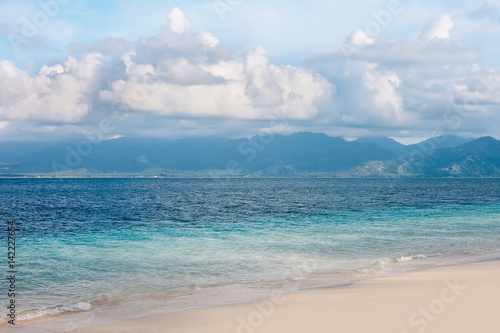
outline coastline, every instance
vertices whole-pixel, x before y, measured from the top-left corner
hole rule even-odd
[[[498,327],[495,319],[500,307],[500,263],[497,256],[477,261],[446,265],[411,271],[401,275],[369,278],[341,286],[310,289],[277,295],[251,302],[164,314],[158,314],[75,330],[70,332],[92,333],[109,332],[206,332],[210,333],[229,332],[303,332],[307,330],[317,332],[361,332],[365,331],[391,333],[436,332],[469,332],[473,331],[492,332]]]

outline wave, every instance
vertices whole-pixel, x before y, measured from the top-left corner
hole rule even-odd
[[[426,258],[429,256],[422,254],[415,254],[411,255],[396,257],[389,257],[378,259],[372,261],[373,265],[371,267],[363,269],[358,269],[356,272],[364,274],[383,273],[390,271],[392,268],[387,266],[387,264],[393,264],[407,262],[420,259]]]
[[[46,316],[55,315],[63,313],[72,312],[88,311],[92,309],[91,303],[86,302],[80,302],[72,304],[55,306],[56,307],[45,307],[40,309],[34,310],[29,310],[23,313],[19,313],[18,320],[21,321],[30,320]]]
[[[390,262],[405,262],[417,259],[427,258],[427,255],[421,254],[418,254],[414,255],[404,256],[392,258],[386,258],[382,260],[384,260]]]

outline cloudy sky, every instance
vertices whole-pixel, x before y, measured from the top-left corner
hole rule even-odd
[[[500,135],[500,1],[435,0],[431,1],[377,0],[330,1],[322,0],[300,1],[227,0],[219,1],[54,0],[28,1],[0,0],[0,140],[55,139],[101,132],[108,138],[122,136],[154,136],[177,137],[214,135],[240,137],[269,132],[284,133],[311,131],[352,138],[363,136],[391,136],[405,143],[445,133],[467,136]]]

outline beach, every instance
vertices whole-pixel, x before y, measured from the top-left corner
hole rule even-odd
[[[497,318],[500,308],[500,260],[480,262],[438,267],[410,272],[402,275],[367,279],[344,286],[304,290],[286,294],[280,294],[253,302],[159,315],[150,316],[77,330],[72,332],[90,333],[131,332],[182,332],[188,333],[203,332],[210,333],[233,332],[241,333],[318,332],[372,332],[376,333],[449,332],[498,332],[499,324]]]

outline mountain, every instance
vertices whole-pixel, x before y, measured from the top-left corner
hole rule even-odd
[[[352,141],[347,141],[339,137],[331,137],[321,133],[302,132],[289,135],[256,136],[248,139],[232,139],[216,137],[172,139],[136,138],[122,138],[100,141],[86,139],[55,142],[0,142],[0,175],[13,176],[23,174],[41,174],[65,176],[127,175],[148,176],[233,176],[237,177],[254,176],[394,177],[407,176],[424,177],[487,177],[500,176],[500,142],[490,137],[472,140],[456,137],[438,137],[413,145],[403,145],[389,138],[365,138]]]
[[[410,154],[411,149],[409,149],[407,145],[402,144],[391,138],[381,137],[362,137],[353,141],[359,143],[373,143],[377,145],[383,149],[390,151],[398,155],[406,156]]]
[[[416,144],[406,145],[400,143],[391,138],[381,137],[365,137],[355,140],[355,142],[362,143],[373,143],[384,149],[392,152],[398,155],[398,156],[407,157],[416,152],[423,151],[429,151],[444,148],[454,148],[473,140],[472,138],[465,138],[453,135],[445,135],[431,138]]]
[[[483,137],[452,148],[440,148],[434,149],[428,144],[418,144],[419,150],[415,150],[409,157],[400,157],[396,159],[381,161],[368,161],[348,170],[344,170],[337,174],[338,176],[349,177],[390,177],[403,176],[426,177],[500,177],[500,141],[490,137]]]
[[[493,176],[500,177],[500,142],[491,137],[483,137],[455,148],[441,149],[437,150],[427,158],[420,168],[420,172],[427,175],[446,177],[452,176],[457,177],[472,177]]]
[[[213,163],[213,153],[216,151],[220,153],[218,157],[222,158],[225,151],[230,151],[229,139],[223,138],[203,138],[174,140],[168,139],[134,138],[119,138],[117,139],[93,142],[86,139],[61,142],[33,143],[34,149],[31,143],[17,142],[0,143],[0,164],[3,168],[3,173],[44,173],[58,171],[66,171],[84,169],[92,173],[138,173],[150,168],[162,168],[185,171],[218,168],[221,163]]]
[[[85,140],[65,142],[30,143],[0,142],[0,163],[3,173],[44,173],[58,171],[67,171],[83,169],[92,173],[139,173],[149,169],[161,169],[173,171],[194,172],[216,170],[243,175],[283,175],[310,172],[332,172],[348,168],[373,159],[387,159],[396,158],[395,154],[370,143],[364,144],[349,142],[341,138],[330,137],[324,134],[303,132],[289,135],[256,136],[250,139],[204,138],[189,138],[176,140],[133,138],[121,138],[96,142]]]
[[[235,157],[245,170],[260,171],[267,175],[269,170],[280,168],[289,172],[301,173],[314,172],[333,172],[354,166],[373,159],[390,159],[396,157],[396,155],[373,144],[363,144],[350,142],[338,137],[330,137],[324,134],[303,132],[286,136],[275,135],[270,143],[261,146],[252,144],[259,141],[259,137],[255,137],[247,141],[240,141],[237,150],[243,155]]]

